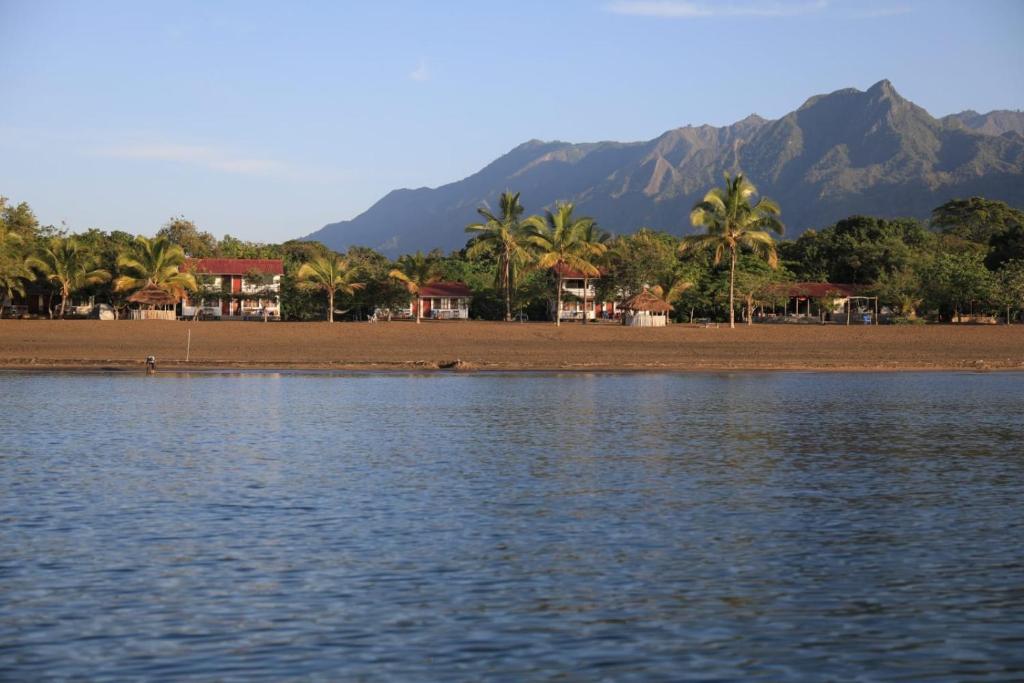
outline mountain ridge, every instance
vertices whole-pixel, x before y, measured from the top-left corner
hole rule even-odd
[[[302,239],[320,240],[336,250],[358,245],[374,247],[390,255],[421,249],[458,249],[466,243],[465,225],[476,220],[478,206],[494,206],[501,190],[520,191],[528,213],[538,212],[560,201],[573,201],[581,214],[592,216],[607,230],[626,233],[643,226],[680,233],[689,229],[687,217],[691,206],[709,188],[720,183],[723,172],[744,171],[762,192],[780,203],[790,236],[856,213],[926,218],[931,209],[951,198],[978,194],[1024,206],[1024,112],[997,111],[982,115],[970,110],[938,119],[900,95],[887,79],[863,91],[847,88],[808,98],[799,108],[775,120],[752,114],[726,127],[681,125],[647,141],[575,143],[532,139],[522,143],[469,176],[437,187],[392,190],[356,218],[327,225]]]

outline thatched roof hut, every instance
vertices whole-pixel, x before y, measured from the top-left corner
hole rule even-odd
[[[673,306],[647,289],[646,288],[645,290],[632,297],[622,304],[621,308],[631,311],[643,311],[657,313],[667,313],[672,311]]]
[[[180,298],[169,293],[155,284],[149,283],[143,288],[131,295],[128,299],[129,302],[152,306],[175,305]]]
[[[649,327],[661,327],[666,325],[667,315],[674,308],[670,304],[647,289],[625,301],[621,307],[627,312],[623,317],[623,323],[630,326]]]

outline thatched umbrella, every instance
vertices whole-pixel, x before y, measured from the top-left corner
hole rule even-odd
[[[624,302],[621,307],[626,310],[635,311],[644,311],[654,313],[667,313],[672,311],[672,305],[654,294],[647,289]]]
[[[153,306],[172,305],[177,303],[180,298],[169,293],[153,283],[149,283],[143,288],[133,294],[129,297],[128,301],[132,303],[137,303],[149,306]]]

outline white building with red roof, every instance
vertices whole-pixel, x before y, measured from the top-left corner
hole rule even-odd
[[[563,263],[559,264],[552,268],[552,272],[556,277],[560,275],[563,279],[563,299],[561,316],[562,320],[582,320],[585,315],[587,320],[593,320],[601,318],[611,319],[617,317],[620,313],[618,302],[614,301],[597,301],[597,285],[602,275],[591,276],[575,270]],[[555,315],[555,305],[553,301],[551,308],[551,316]]]
[[[472,297],[472,293],[468,286],[460,282],[436,282],[421,286],[415,299],[410,304],[409,312],[414,318],[416,314],[416,306],[421,306],[421,316],[425,318],[442,319],[469,319],[469,305]]]
[[[200,291],[183,300],[181,307],[181,317],[204,317],[222,319],[281,319],[280,290],[284,268],[282,259],[254,259],[201,258],[187,260],[183,269],[195,275]]]

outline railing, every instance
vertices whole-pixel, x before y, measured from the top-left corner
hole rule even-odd
[[[435,319],[461,319],[468,318],[468,309],[431,309],[431,317]]]
[[[176,320],[176,312],[173,310],[160,310],[138,309],[133,309],[130,311],[132,320]]]

